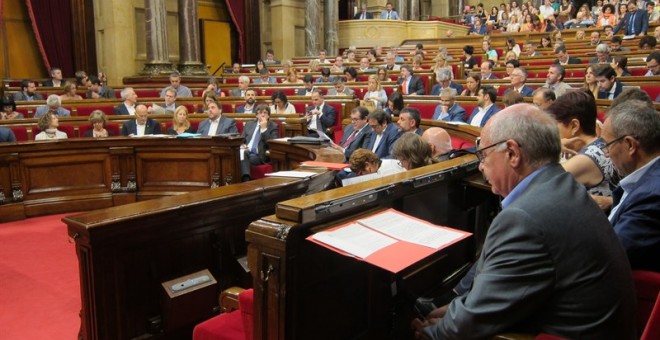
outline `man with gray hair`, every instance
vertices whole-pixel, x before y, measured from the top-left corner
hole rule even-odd
[[[612,58],[610,55],[610,50],[608,45],[604,43],[600,43],[596,48],[595,51],[597,56],[593,58],[590,60],[590,64],[601,64],[610,63],[612,62]]]
[[[70,117],[70,111],[61,107],[61,98],[57,95],[53,94],[49,95],[46,101],[46,105],[38,106],[35,112],[34,118],[39,118],[45,114],[50,112],[60,117]]]
[[[562,95],[568,91],[574,89],[568,84],[563,81],[566,73],[564,67],[559,64],[554,64],[549,67],[546,82],[543,87],[552,90],[555,94],[557,98]]]
[[[384,67],[389,71],[396,71],[400,70],[400,65],[396,64],[396,60],[395,62],[396,57],[393,53],[389,52],[388,52],[385,57],[385,62],[387,63],[381,66]]]
[[[120,94],[123,102],[113,109],[113,114],[118,115],[135,115],[135,107],[137,103],[137,99],[138,97],[136,93],[133,88],[127,87],[122,90]]]
[[[170,82],[170,87],[174,89],[177,97],[192,97],[192,93],[189,88],[181,84],[181,77],[180,73],[175,71],[171,73],[169,78]],[[164,98],[168,86],[161,91],[160,96],[162,98]]]
[[[527,73],[525,69],[521,67],[518,67],[513,70],[510,76],[510,81],[511,87],[507,89],[504,93],[505,95],[510,92],[513,91],[519,92],[523,97],[528,97],[533,95],[533,89],[525,84],[527,77]]]
[[[466,113],[465,109],[455,102],[455,97],[457,94],[456,90],[452,88],[444,88],[440,93],[440,104],[435,108],[434,113],[432,117],[433,120],[439,120],[451,122],[461,122],[466,123],[467,121]]]
[[[456,93],[459,94],[463,92],[463,86],[459,84],[452,81],[452,70],[449,68],[441,68],[436,71],[436,79],[437,83],[432,88],[431,95],[438,96],[443,89],[451,88],[455,89]]]
[[[452,150],[451,139],[447,131],[439,127],[430,127],[424,131],[421,137],[431,148],[433,158],[438,159]]]
[[[501,210],[491,223],[480,256],[476,263],[474,280],[469,290],[456,298],[448,305],[434,310],[423,320],[413,320],[416,338],[445,339],[466,339],[489,338],[501,332],[546,333],[565,338],[577,338],[587,334],[593,338],[635,339],[635,294],[631,271],[622,246],[606,218],[581,184],[559,164],[561,145],[556,121],[540,109],[530,104],[517,104],[506,108],[489,120],[482,130],[476,153],[480,170],[490,183],[492,192],[503,197]]]
[[[374,19],[373,14],[368,12],[367,10],[368,6],[366,2],[363,2],[361,5],[361,10],[360,12],[355,14],[354,19],[355,20],[361,20]]]
[[[244,97],[249,86],[250,82],[250,78],[244,75],[239,77],[238,82],[238,89],[234,89],[230,91],[230,96],[240,97]]]
[[[618,173],[624,177],[613,192],[613,209],[608,217],[626,251],[632,268],[660,272],[660,160],[660,116],[656,110],[643,101],[637,100],[629,100],[609,110],[603,127],[601,137],[605,143],[602,149],[609,157]]]

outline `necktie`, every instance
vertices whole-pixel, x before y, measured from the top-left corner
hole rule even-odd
[[[251,152],[255,154],[257,153],[257,149],[260,139],[260,127],[258,124],[255,129],[255,132],[252,145]]]
[[[637,12],[632,12],[630,17],[629,28],[629,32],[626,34],[633,35],[635,34],[634,27],[634,21],[636,13]]]
[[[390,13],[388,10],[387,16],[387,20],[390,20]]]
[[[352,133],[344,143],[342,146],[342,147],[346,148],[353,142],[358,131],[359,130],[354,130]]]
[[[365,19],[365,15],[366,14],[362,13],[361,18],[361,20],[365,20],[366,18]]]
[[[402,84],[402,88],[403,94],[406,94],[407,96],[408,92],[407,85],[408,81],[409,80],[405,79]]]

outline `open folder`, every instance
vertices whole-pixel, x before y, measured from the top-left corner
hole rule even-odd
[[[389,209],[380,213],[348,223],[326,231],[317,233],[307,238],[309,240],[343,255],[352,256],[391,272],[396,273],[441,250],[461,240],[471,236],[471,233],[432,224],[392,209]]]

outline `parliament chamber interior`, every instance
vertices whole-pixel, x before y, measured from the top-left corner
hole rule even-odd
[[[3,54],[0,58],[3,108],[0,124],[0,224],[59,214],[75,249],[80,286],[79,339],[416,339],[437,338],[410,325],[456,297],[455,288],[474,272],[490,239],[489,226],[507,206],[483,173],[487,147],[479,144],[491,107],[499,111],[516,104],[546,110],[571,91],[588,94],[596,114],[594,138],[604,139],[609,111],[621,93],[630,100],[645,100],[653,110],[660,111],[660,21],[660,7],[642,2],[637,11],[615,8],[608,31],[601,23],[609,3],[626,1],[455,1],[359,1],[270,3],[251,0],[105,1],[95,0],[42,2],[0,1]],[[450,228],[464,237],[430,249],[405,243],[400,253],[387,248],[375,252],[381,256],[362,257],[315,238],[392,210],[426,226]],[[629,268],[635,289],[635,338],[660,338],[660,268],[655,257],[649,267]],[[421,133],[443,131],[448,149],[420,166],[405,166],[413,161],[388,150],[382,155],[377,150],[387,137],[376,132],[380,124],[394,130],[393,146],[402,135],[417,133],[431,151],[436,147]],[[569,339],[576,333],[550,328],[525,328],[511,321],[485,337],[497,339]],[[363,180],[354,166],[355,149],[362,149],[398,169],[393,175],[375,171]],[[660,239],[657,193],[651,200],[649,242]],[[548,298],[523,324],[536,326],[535,314],[551,313],[553,300]],[[634,14],[647,15],[645,32],[634,35]],[[617,206],[613,187],[601,214],[607,217]],[[447,118],[456,106],[464,110],[460,119]],[[611,155],[618,138],[601,147]],[[367,135],[357,148],[353,143],[363,129]],[[398,270],[372,263],[400,263]],[[419,257],[411,260],[417,246],[425,249]],[[265,137],[267,124],[274,138]]]

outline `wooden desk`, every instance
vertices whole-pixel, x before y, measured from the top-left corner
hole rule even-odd
[[[56,213],[88,210],[109,207],[144,200],[212,188],[237,181],[240,176],[240,167],[237,155],[243,139],[239,137],[207,137],[194,139],[113,137],[104,139],[71,139],[55,141],[39,141],[1,145],[0,153],[0,222]]]
[[[345,156],[341,152],[326,145],[291,144],[282,140],[269,140],[269,152],[274,171],[289,170],[299,167],[300,163],[310,160],[325,162],[344,163]]]

